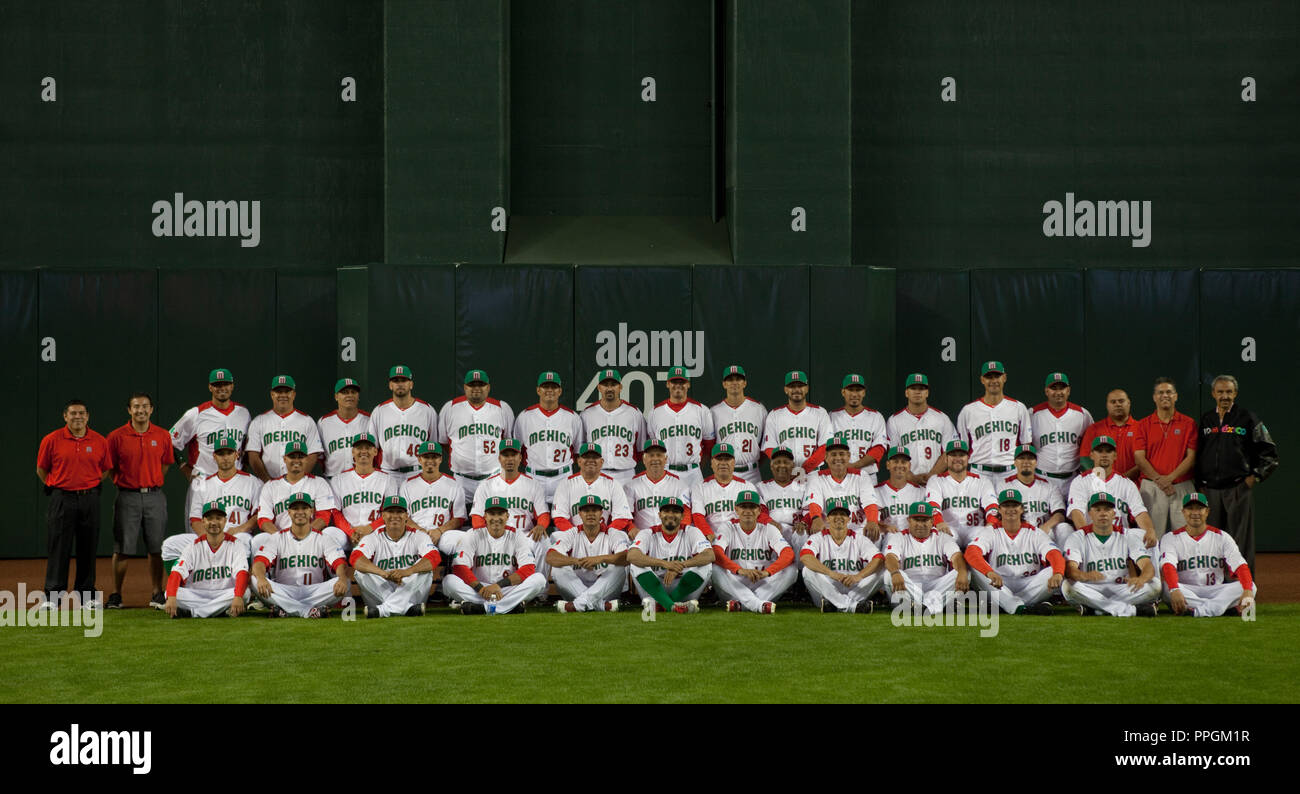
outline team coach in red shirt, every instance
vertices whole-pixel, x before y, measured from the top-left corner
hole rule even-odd
[[[113,562],[114,590],[104,605],[108,608],[122,608],[121,593],[129,558],[147,553],[152,584],[150,605],[162,609],[166,599],[163,589],[161,547],[167,524],[167,504],[161,489],[167,469],[175,462],[170,433],[150,421],[153,410],[152,398],[145,392],[136,392],[128,399],[129,422],[110,433],[107,439],[113,478],[117,491],[114,509],[114,545]]]

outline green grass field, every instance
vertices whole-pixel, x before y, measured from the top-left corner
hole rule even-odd
[[[1002,616],[997,637],[982,638],[974,627],[895,627],[887,611],[869,615],[820,614],[809,607],[783,605],[776,615],[729,614],[710,607],[696,615],[663,614],[646,624],[637,612],[562,615],[538,608],[519,616],[465,617],[441,607],[422,617],[368,621],[269,619],[262,614],[230,619],[172,621],[153,610],[108,611],[101,636],[89,639],[76,627],[0,627],[0,703],[183,702],[300,703],[359,702],[730,702],[906,703],[911,702],[1124,702],[1219,703],[1300,701],[1293,654],[1300,643],[1300,604],[1262,605],[1253,624],[1236,618],[1180,619],[1163,612],[1158,619],[1082,618],[1063,609],[1054,617]]]

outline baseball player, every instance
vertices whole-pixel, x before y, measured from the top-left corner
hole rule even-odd
[[[258,499],[258,526],[266,535],[289,529],[292,522],[289,497],[302,491],[311,496],[317,511],[309,523],[309,529],[321,534],[343,554],[350,548],[351,538],[347,533],[331,525],[337,505],[333,491],[324,479],[306,473],[306,445],[299,441],[286,443],[284,455],[286,474],[263,484]],[[254,546],[266,540],[261,534],[252,539]]]
[[[386,473],[394,475],[408,475],[421,469],[417,449],[421,444],[435,439],[439,425],[438,412],[429,404],[413,395],[413,372],[406,365],[395,365],[389,369],[388,387],[393,397],[373,408],[370,418],[370,431],[379,443],[381,468]]]
[[[1045,378],[1046,401],[1035,406],[1031,413],[1031,423],[1040,465],[1039,474],[1049,479],[1057,489],[1062,499],[1067,498],[1070,486],[1079,469],[1079,441],[1094,421],[1088,410],[1069,401],[1071,390],[1068,376],[1061,372],[1052,372]]]
[[[466,532],[461,529],[467,516],[463,491],[454,477],[441,473],[442,448],[437,442],[429,441],[420,445],[417,450],[422,472],[409,478],[399,486],[399,494],[406,500],[408,507],[408,525],[428,534],[444,558],[451,558]]]
[[[844,499],[831,497],[826,504],[826,528],[812,535],[801,549],[800,558],[803,564],[802,575],[806,588],[822,612],[870,613],[874,610],[871,597],[881,586],[883,558],[878,548],[866,536],[849,529],[850,514],[857,508]]]
[[[1142,498],[1135,484],[1115,471],[1116,449],[1115,441],[1107,436],[1098,436],[1091,443],[1094,468],[1075,479],[1071,487],[1067,507],[1067,514],[1074,527],[1080,527],[1089,523],[1084,515],[1084,511],[1092,494],[1105,491],[1115,497],[1116,515],[1116,528],[1127,529],[1135,525],[1145,531],[1144,543],[1147,548],[1154,548],[1159,540]]]
[[[933,531],[934,507],[927,502],[915,502],[908,510],[908,531],[888,534],[884,545],[885,585],[894,603],[899,603],[906,597],[914,605],[919,603],[924,611],[934,615],[943,612],[957,594],[968,592],[970,581],[968,566],[955,540],[947,534]]]
[[[998,489],[1015,488],[1021,493],[1023,504],[1022,522],[1030,524],[1046,534],[1058,549],[1064,549],[1066,541],[1074,531],[1073,526],[1065,520],[1065,502],[1055,482],[1037,474],[1037,448],[1032,445],[1021,445],[1016,448],[1015,457],[1016,474],[1003,479]]]
[[[635,539],[637,532],[659,524],[659,506],[667,498],[676,497],[689,507],[689,490],[678,475],[667,470],[667,449],[665,443],[652,436],[642,444],[642,459],[645,469],[631,480],[626,489],[626,498],[633,515],[633,522],[627,529],[628,539]]]
[[[684,521],[687,508],[677,497],[669,497],[659,506],[660,524],[638,534],[626,556],[634,584],[642,599],[642,610],[672,611],[681,614],[698,612],[698,597],[712,578],[715,553],[709,542],[697,528]]]
[[[578,455],[579,471],[568,478],[557,488],[553,512],[551,516],[552,522],[557,530],[567,530],[574,526],[571,506],[578,503],[582,497],[592,493],[599,496],[608,507],[602,520],[610,528],[625,530],[633,521],[624,486],[603,471],[603,450],[599,444],[585,443],[579,446]]]
[[[927,485],[925,500],[939,508],[935,529],[953,537],[963,550],[978,532],[996,516],[997,504],[994,487],[990,479],[968,472],[969,448],[965,440],[949,441],[945,448],[949,471],[931,478]]]
[[[1044,535],[1021,522],[1022,502],[1019,492],[1014,489],[1005,489],[998,494],[1001,527],[986,526],[965,549],[964,558],[973,571],[972,578],[977,589],[987,591],[1002,611],[1011,614],[1031,613],[1051,616],[1053,610],[1048,600],[1057,591],[1063,579],[1065,561],[1061,553]]]
[[[746,490],[755,490],[755,486],[745,481],[734,478],[732,471],[735,453],[731,444],[719,443],[712,450],[712,463],[713,475],[705,479],[691,490],[689,501],[691,512],[691,522],[711,541],[720,527],[727,525],[738,516],[735,510],[735,500],[738,494]]]
[[[182,553],[180,559],[168,576],[165,599],[162,608],[171,618],[210,617],[222,614],[235,618],[245,611],[245,596],[249,581],[249,563],[245,552],[225,530],[228,518],[225,509],[217,503],[210,502],[202,506],[204,535],[193,539]]]
[[[514,421],[514,436],[523,446],[525,472],[542,487],[548,507],[552,504],[557,486],[573,472],[575,452],[583,437],[582,420],[573,410],[559,403],[563,385],[557,372],[547,371],[538,375],[536,391],[540,401],[521,411]]]
[[[892,446],[885,454],[885,464],[890,477],[875,490],[879,521],[884,532],[897,531],[907,531],[907,513],[913,503],[926,500],[926,488],[911,484],[910,477],[912,472],[910,456],[905,450]]]
[[[352,439],[368,434],[370,413],[359,410],[360,388],[358,383],[350,378],[338,379],[335,385],[335,397],[337,409],[322,416],[317,423],[318,434],[324,451],[324,475],[331,480],[345,470],[352,467],[354,462],[351,453]]]
[[[239,431],[228,430],[219,432],[211,443],[214,449],[212,455],[217,472],[200,480],[196,492],[200,499],[191,510],[189,521],[191,531],[170,536],[163,541],[161,555],[165,571],[169,574],[186,549],[205,533],[204,509],[207,505],[217,504],[226,516],[225,532],[235,538],[235,542],[244,550],[245,560],[251,559],[253,548],[252,539],[258,527],[257,514],[262,482],[247,472],[237,470],[238,448],[243,437]]]
[[[811,473],[819,467],[825,456],[824,444],[832,434],[830,419],[825,409],[807,401],[809,388],[807,375],[802,371],[791,371],[786,373],[784,390],[787,396],[787,404],[770,411],[765,421],[762,448],[765,455],[770,459],[772,451],[779,445],[789,446],[795,456],[795,464],[806,473]]]
[[[1187,614],[1197,617],[1211,617],[1240,612],[1254,604],[1257,592],[1250,570],[1235,541],[1229,533],[1208,525],[1209,499],[1202,493],[1194,492],[1182,498],[1185,527],[1163,536],[1160,543],[1160,565],[1163,582],[1163,596],[1177,616]]]
[[[598,402],[583,410],[580,416],[583,424],[585,443],[599,446],[608,451],[603,472],[625,487],[635,472],[639,447],[647,435],[645,419],[641,411],[631,404],[621,399],[622,388],[620,372],[614,368],[600,371],[597,388],[600,398]],[[575,500],[571,500],[562,506],[567,510]]]
[[[966,405],[957,416],[956,429],[958,437],[966,440],[970,448],[970,470],[978,474],[1005,475],[1011,471],[1016,445],[1033,443],[1032,419],[1028,410],[1022,403],[1004,395],[1004,388],[1007,378],[1003,364],[998,361],[987,361],[982,366],[981,381],[985,392],[982,398]]]
[[[737,495],[735,505],[736,518],[719,528],[712,541],[715,558],[713,585],[721,598],[725,598],[727,612],[748,611],[771,615],[776,610],[775,600],[788,589],[797,577],[797,569],[792,566],[795,555],[777,527],[761,515],[762,501],[757,491],[750,486]]]
[[[667,383],[669,398],[657,404],[646,418],[647,438],[658,438],[666,447],[669,469],[679,476],[688,489],[703,481],[700,465],[702,457],[707,458],[714,444],[715,436],[712,412],[701,403],[688,397],[689,379],[685,368],[679,366],[669,369]]]
[[[849,467],[860,471],[873,487],[877,481],[878,464],[887,447],[887,430],[883,416],[878,412],[863,405],[866,392],[865,380],[861,374],[849,373],[842,380],[841,392],[845,405],[829,414],[833,434],[843,437],[849,443],[850,455]]]
[[[309,415],[294,408],[297,384],[290,375],[277,375],[271,381],[272,409],[254,418],[249,426],[246,450],[250,468],[255,476],[265,482],[283,476],[285,472],[281,460],[272,452],[288,442],[303,442],[308,452],[305,472],[312,472],[323,449],[316,423]],[[263,450],[272,451],[264,459]]]
[[[355,572],[355,578],[366,604],[365,614],[368,619],[395,616],[419,617],[425,613],[425,605],[433,584],[433,571],[440,561],[439,553],[428,535],[409,526],[407,503],[400,495],[390,495],[383,499],[381,510],[384,529],[365,535],[350,554],[349,562]]]
[[[911,464],[910,482],[914,485],[925,487],[930,477],[943,473],[947,465],[942,453],[946,444],[958,437],[950,417],[927,404],[930,391],[927,374],[911,372],[905,380],[905,407],[892,415],[886,422],[888,445],[906,450],[910,456]]]
[[[354,466],[337,474],[330,483],[337,505],[332,516],[332,524],[348,536],[353,544],[382,525],[381,513],[382,504],[387,497],[398,495],[400,486],[397,479],[375,468],[377,445],[374,435],[365,433],[353,440],[349,446]]]
[[[810,522],[811,533],[816,534],[824,529],[824,515],[828,501],[833,498],[842,500],[851,507],[851,516],[847,527],[855,532],[863,533],[874,542],[880,538],[880,506],[871,480],[848,465],[853,453],[848,439],[837,433],[827,440],[825,446],[826,468],[809,476],[804,501],[804,510]]]
[[[228,369],[216,368],[209,373],[209,389],[211,400],[188,409],[170,430],[173,447],[178,451],[176,458],[180,461],[179,470],[190,482],[183,511],[186,516],[190,516],[195,507],[195,491],[200,487],[199,483],[217,470],[213,455],[212,445],[220,431],[230,431],[236,434],[237,451],[242,450],[251,418],[248,409],[232,400],[234,385],[233,375]],[[198,499],[198,506],[202,505],[204,500]]]
[[[252,573],[258,595],[273,606],[269,614],[273,617],[295,616],[306,618],[325,618],[330,616],[330,605],[348,596],[351,586],[349,569],[339,548],[311,526],[318,513],[314,498],[310,493],[299,491],[285,497],[290,523],[286,529],[264,536],[254,556]],[[268,569],[273,569],[272,579],[268,579]]]
[[[547,586],[546,578],[535,571],[532,543],[523,535],[508,528],[509,506],[504,498],[497,496],[487,500],[485,508],[486,527],[470,530],[462,540],[454,558],[452,571],[443,581],[444,593],[455,602],[459,602],[462,614],[522,614],[525,610],[525,603],[543,593]]]
[[[794,461],[792,449],[782,445],[774,448],[771,458],[772,478],[759,483],[759,491],[768,512],[768,519],[780,528],[783,536],[792,548],[802,549],[809,537],[809,521],[805,509],[806,487],[797,482],[794,476]],[[801,565],[801,561],[797,560],[795,565]]]
[[[439,441],[444,445],[451,468],[472,504],[475,492],[483,481],[500,471],[498,449],[502,439],[513,439],[514,414],[508,403],[490,397],[490,377],[485,371],[473,369],[466,372],[463,384],[464,394],[445,403],[439,413]]]
[[[534,545],[535,570],[545,578],[549,575],[549,568],[544,559],[550,547],[549,534],[553,531],[551,517],[542,487],[534,480],[520,471],[522,460],[522,445],[514,437],[501,440],[498,461],[500,472],[484,480],[476,490],[470,515],[471,524],[475,529],[486,526],[485,510],[488,499],[495,496],[501,497],[509,507],[508,526],[517,533],[531,540]]]
[[[1067,542],[1064,555],[1067,562],[1066,577],[1062,584],[1062,594],[1067,602],[1076,606],[1081,614],[1107,614],[1119,617],[1156,617],[1155,604],[1160,596],[1160,587],[1151,559],[1151,551],[1145,548],[1137,536],[1114,527],[1114,497],[1104,491],[1092,494],[1088,505],[1091,524],[1072,534]]]
[[[735,451],[734,475],[755,485],[761,480],[759,466],[761,455],[761,445],[767,414],[766,408],[759,402],[745,395],[747,377],[743,367],[733,364],[723,368],[722,379],[725,398],[711,407],[716,439],[720,443],[729,443]]]
[[[626,588],[628,537],[623,531],[603,527],[602,518],[606,506],[600,496],[586,495],[572,509],[581,518],[581,525],[555,533],[546,556],[557,589],[564,598],[555,603],[558,612],[619,611],[618,595]]]

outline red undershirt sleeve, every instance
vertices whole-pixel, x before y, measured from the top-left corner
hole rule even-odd
[[[529,564],[520,567],[517,572],[522,579],[526,579],[535,573],[535,565]]]
[[[1161,574],[1168,589],[1173,590],[1179,587],[1179,582],[1176,567],[1170,563],[1164,563],[1161,567]]]
[[[174,569],[169,576],[166,586],[166,596],[170,598],[176,596],[178,590],[182,583],[181,574]]]
[[[770,575],[774,575],[794,562],[795,558],[794,552],[792,548],[788,546],[782,550],[777,559],[769,565],[766,570]]]
[[[866,507],[864,511],[866,521],[873,522],[879,522],[880,517],[879,514],[879,507],[873,504]]]
[[[235,580],[235,595],[241,597],[247,588],[249,577],[249,572],[246,570],[242,570],[237,573]]]
[[[992,568],[985,559],[978,547],[972,544],[965,549],[964,556],[967,562],[973,569],[986,576],[992,571]]]
[[[825,458],[825,446],[821,444],[807,460],[801,465],[805,472],[810,473],[818,469]]]
[[[712,547],[715,555],[715,563],[726,570],[734,574],[741,568],[736,562],[730,559],[720,547],[716,545]]]
[[[452,572],[463,580],[466,584],[471,586],[478,581],[471,568],[467,566],[457,565],[453,565]]]
[[[873,458],[878,466],[886,449],[884,446],[878,445],[870,448],[866,453]]]
[[[1248,591],[1253,588],[1253,580],[1251,574],[1247,565],[1243,563],[1234,572],[1243,589]]]
[[[1047,561],[1051,566],[1054,573],[1063,575],[1065,567],[1065,561],[1059,550],[1052,548],[1045,556]]]

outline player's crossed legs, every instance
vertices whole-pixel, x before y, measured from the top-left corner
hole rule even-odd
[[[825,574],[803,567],[802,578],[816,605],[827,603],[840,612],[852,613],[858,611],[859,606],[864,603],[870,604],[870,598],[882,587],[883,575],[881,571],[866,576],[854,585],[850,586],[834,580]]]
[[[716,566],[713,576],[713,585],[720,597],[728,601],[733,601],[744,611],[763,613],[769,613],[774,610],[774,603],[794,582],[799,571],[791,564],[770,577],[754,580]],[[728,604],[729,610],[733,606]]]
[[[1062,582],[1061,589],[1062,595],[1068,603],[1090,610],[1117,617],[1131,617],[1139,614],[1139,607],[1147,608],[1143,612],[1146,616],[1155,617],[1154,605],[1160,596],[1160,584],[1155,580],[1150,580],[1136,590],[1131,589],[1127,583],[1101,582],[1077,582],[1068,580]]]
[[[400,585],[373,573],[357,572],[354,577],[367,607],[367,617],[385,617],[406,615],[423,614],[423,606],[427,600],[433,584],[433,572],[428,572],[406,575]]]
[[[547,580],[540,573],[533,573],[518,584],[500,587],[500,596],[496,603],[496,614],[507,614],[526,602],[538,597],[547,587]],[[452,572],[443,579],[443,591],[451,599],[462,603],[483,607],[489,602],[477,592],[458,575]]]
[[[574,566],[551,568],[552,580],[563,599],[573,606],[573,611],[617,611],[618,596],[626,588],[627,568],[620,565],[612,565],[602,571],[580,569]]]

